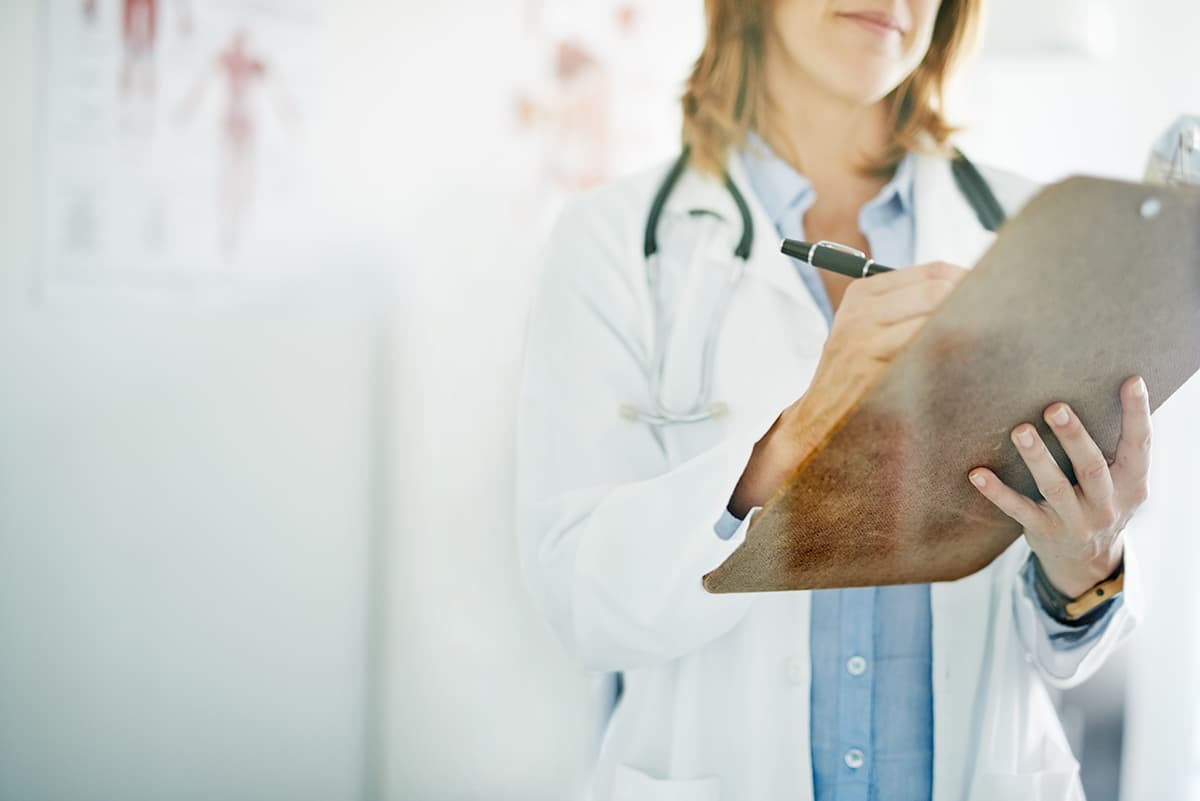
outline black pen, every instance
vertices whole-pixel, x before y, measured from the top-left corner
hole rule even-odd
[[[828,241],[820,241],[815,244],[793,239],[784,239],[781,246],[781,253],[806,262],[812,266],[854,278],[864,278],[894,269],[875,262],[862,252],[844,245]]]

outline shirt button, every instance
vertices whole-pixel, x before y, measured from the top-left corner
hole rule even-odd
[[[790,683],[798,685],[803,683],[807,680],[808,674],[807,666],[802,658],[798,657],[791,657],[785,661],[785,668],[787,679]]]
[[[850,769],[855,770],[863,766],[865,759],[863,751],[854,748],[847,751],[844,756],[844,762]]]
[[[867,662],[865,658],[861,656],[855,655],[848,659],[846,664],[846,668],[849,674],[853,676],[859,676],[866,672]]]

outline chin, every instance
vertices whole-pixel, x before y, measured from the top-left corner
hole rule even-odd
[[[808,73],[809,79],[833,95],[854,104],[871,105],[888,96],[911,72],[917,66],[894,54],[872,53],[861,48],[854,53],[855,58],[845,58],[845,51],[832,51],[822,48],[813,52],[798,54],[795,64]]]
[[[906,74],[890,70],[885,73],[860,69],[844,71],[836,75],[830,75],[825,82],[829,90],[838,97],[855,104],[866,106],[873,105],[888,96],[903,80]]]

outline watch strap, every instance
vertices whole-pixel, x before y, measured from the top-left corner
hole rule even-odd
[[[1111,574],[1076,598],[1066,595],[1053,586],[1047,578],[1038,558],[1034,553],[1031,557],[1034,563],[1034,589],[1044,609],[1058,622],[1068,626],[1081,627],[1089,625],[1103,615],[1109,603],[1123,590],[1124,570],[1123,558]]]

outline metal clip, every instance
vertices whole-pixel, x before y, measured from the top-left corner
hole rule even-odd
[[[1191,184],[1199,182],[1193,176],[1189,166],[1194,154],[1200,152],[1200,123],[1195,122],[1181,126],[1178,132],[1178,139],[1171,162],[1171,171],[1167,178],[1168,184]]]
[[[825,240],[821,240],[813,245],[809,250],[807,262],[810,266],[817,267],[813,263],[813,257],[819,247],[823,246],[829,249],[859,258],[863,260],[861,275],[860,277],[864,278],[868,276],[871,267],[875,264],[874,260],[868,257],[865,253],[861,251],[842,244]]]
[[[812,262],[814,255],[819,247],[823,247],[865,259],[867,258],[866,253],[842,244],[825,240],[821,240],[814,244],[810,249],[808,255],[808,264],[815,267]]]
[[[1146,178],[1147,183],[1166,185],[1200,185],[1200,116],[1183,116],[1167,129],[1154,145],[1147,165]]]

